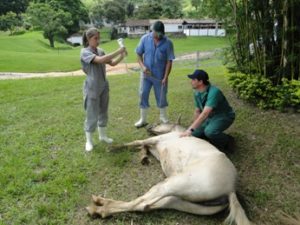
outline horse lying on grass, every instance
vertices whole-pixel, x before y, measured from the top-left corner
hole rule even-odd
[[[103,218],[118,213],[132,211],[145,211],[159,209],[174,209],[189,213],[201,215],[210,215],[215,214],[223,210],[229,206],[230,212],[225,222],[230,224],[234,222],[238,225],[248,225],[252,224],[248,219],[244,211],[237,198],[235,191],[235,185],[237,178],[237,173],[235,167],[225,154],[221,152],[207,141],[193,137],[180,137],[180,135],[185,129],[178,125],[166,124],[162,124],[150,129],[151,132],[159,135],[142,140],[137,140],[123,145],[123,147],[128,146],[142,148],[150,152],[156,159],[160,161],[163,172],[166,176],[165,180],[155,185],[146,193],[142,196],[128,202],[114,200],[92,195],[92,199],[94,204],[86,208],[90,215],[99,215]]]

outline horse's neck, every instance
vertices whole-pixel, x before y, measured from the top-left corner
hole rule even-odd
[[[175,126],[172,131],[181,132],[185,131],[186,129],[186,128],[180,125],[175,125]]]

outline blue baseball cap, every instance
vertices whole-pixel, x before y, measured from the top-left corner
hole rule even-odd
[[[187,78],[201,80],[206,81],[210,80],[209,79],[207,72],[206,72],[203,70],[198,70],[198,69],[194,71],[193,74],[186,75],[189,77]]]

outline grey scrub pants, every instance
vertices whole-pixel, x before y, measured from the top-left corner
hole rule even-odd
[[[97,126],[101,127],[105,127],[107,126],[108,116],[109,93],[109,88],[110,87],[106,86],[97,98],[91,98],[87,96],[85,96],[84,103],[84,107],[86,111],[86,117],[84,125],[84,128],[86,132],[94,132]]]

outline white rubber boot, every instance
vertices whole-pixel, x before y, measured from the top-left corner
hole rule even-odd
[[[113,139],[107,137],[106,131],[106,127],[98,127],[99,135],[99,140],[102,141],[107,142],[105,143],[111,144],[113,141]]]
[[[160,108],[160,121],[163,123],[168,123],[169,122],[167,116],[167,111],[166,113],[167,107],[164,108]]]
[[[90,151],[93,149],[92,134],[91,132],[85,132],[86,136],[86,139],[85,150],[89,152]]]
[[[138,121],[133,125],[138,128],[145,126],[146,124],[147,126],[147,116],[148,110],[146,109],[141,108],[140,111],[140,117],[139,121]]]

